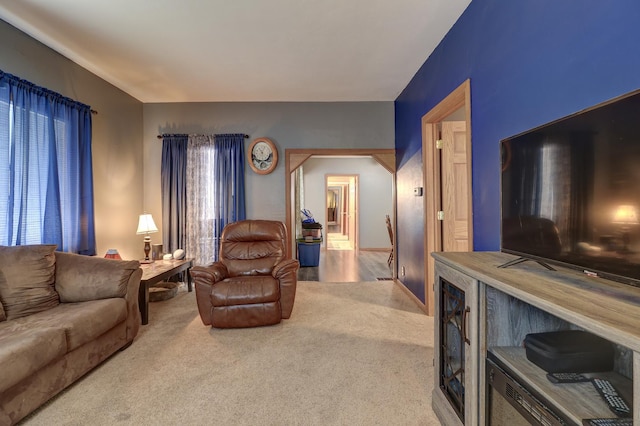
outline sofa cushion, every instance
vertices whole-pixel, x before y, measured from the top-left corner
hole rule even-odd
[[[56,265],[55,288],[59,295],[60,301],[64,303],[121,297],[126,295],[128,282],[131,274],[139,268],[139,261],[126,261],[91,257],[68,253],[58,252],[56,256]]]
[[[0,373],[0,394],[50,363],[64,356],[67,349],[65,333],[63,329],[41,328],[32,328],[17,331],[4,326],[11,324],[13,320],[2,324],[0,328]]]
[[[2,324],[8,326],[17,331],[22,331],[37,328],[55,328],[63,331],[66,338],[67,350],[71,351],[86,343],[95,339],[125,320],[127,316],[126,301],[123,297],[76,303],[62,303],[52,309]]]
[[[59,298],[54,288],[55,266],[55,253],[56,245],[26,245],[24,246],[0,246],[0,296],[8,320],[14,319],[53,308],[59,304]]]

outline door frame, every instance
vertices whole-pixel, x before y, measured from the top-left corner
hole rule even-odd
[[[442,231],[437,218],[437,213],[440,208],[442,189],[440,159],[436,151],[436,142],[438,138],[437,124],[462,107],[463,106],[466,124],[466,130],[468,181],[468,231],[470,250],[473,250],[473,217],[472,194],[472,160],[470,79],[468,79],[459,86],[422,117],[422,141],[423,171],[425,192],[424,203],[425,217],[424,240],[425,309],[429,315],[434,315],[434,274],[435,264],[431,252],[442,250]]]
[[[297,168],[314,155],[331,156],[368,156],[374,159],[391,174],[393,183],[392,206],[394,218],[396,217],[396,206],[397,202],[396,197],[396,162],[395,149],[314,149],[306,149],[285,149],[285,225],[287,228],[287,239],[288,237],[287,256],[293,258],[295,253],[295,246],[294,248],[295,237],[292,233],[296,230],[294,222],[295,216],[292,212],[292,208],[294,197],[292,180],[293,174]]]

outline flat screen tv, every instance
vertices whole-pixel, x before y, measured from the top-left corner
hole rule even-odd
[[[615,99],[501,141],[502,170],[501,187],[501,251],[521,256],[517,261],[533,259],[548,267],[554,263],[579,269],[589,275],[599,276],[640,287],[640,90]]]

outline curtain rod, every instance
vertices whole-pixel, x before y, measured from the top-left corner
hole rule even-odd
[[[168,136],[168,137],[175,136],[214,136],[216,135],[197,134],[188,134],[190,135],[182,134],[166,134],[162,135],[157,135],[157,139],[163,139],[163,137]],[[245,139],[249,138],[250,136],[246,134],[243,135]]]
[[[80,102],[49,89],[37,85],[29,81],[18,77],[0,70],[0,78],[9,82],[13,84],[20,84],[25,86],[30,90],[35,91],[38,93],[46,94],[48,96],[52,96],[59,100],[63,101],[68,104],[73,105],[78,105],[89,108],[91,114],[96,115],[98,114],[98,111],[90,108],[90,106]]]

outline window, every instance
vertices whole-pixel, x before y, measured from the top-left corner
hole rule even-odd
[[[189,257],[193,258],[196,265],[206,265],[218,259],[219,239],[226,224],[245,219],[244,168],[244,134],[227,134],[207,135],[165,134],[163,138],[162,177],[163,227],[163,246],[170,251],[184,247]]]
[[[91,154],[91,112],[89,107],[0,71],[0,245],[57,244],[59,250],[90,255],[95,254],[95,243]]]

